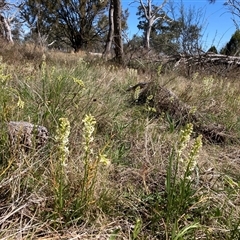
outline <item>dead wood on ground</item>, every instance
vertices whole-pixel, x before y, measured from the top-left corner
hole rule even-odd
[[[164,87],[158,85],[153,82],[146,83],[139,83],[126,90],[128,91],[139,92],[134,96],[138,98],[133,100],[139,104],[145,104],[147,103],[156,110],[157,115],[161,115],[163,112],[169,116],[173,121],[177,125],[185,125],[188,123],[192,123],[194,127],[194,131],[198,133],[203,135],[204,139],[210,142],[219,144],[229,141],[233,141],[238,139],[226,131],[226,128],[222,125],[214,123],[208,122],[203,116],[200,112],[196,111],[190,106],[185,103],[179,99],[177,95],[168,89]],[[148,100],[151,99],[151,101]]]

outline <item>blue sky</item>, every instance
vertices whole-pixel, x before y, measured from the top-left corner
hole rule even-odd
[[[185,0],[181,0],[186,8],[193,6],[197,9],[199,8],[203,9],[204,17],[203,15],[204,25],[203,37],[202,40],[204,49],[207,50],[211,45],[215,45],[219,51],[229,40],[234,32],[235,32],[236,28],[232,20],[232,15],[227,12],[226,6],[223,6],[224,0],[216,0],[216,4],[209,4],[207,0],[199,0],[195,1]],[[137,28],[138,20],[136,15],[136,11],[138,4],[134,3],[130,5],[128,4],[133,2],[133,0],[127,1],[129,0],[122,0],[122,5],[123,9],[128,8],[130,15],[128,19],[128,23],[129,29],[128,31],[130,36],[139,33]],[[176,0],[175,3],[180,5],[181,1],[180,0]],[[152,1],[155,3],[162,3],[162,1]]]

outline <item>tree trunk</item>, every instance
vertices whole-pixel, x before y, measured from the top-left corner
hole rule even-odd
[[[120,0],[113,0],[114,11],[113,15],[114,25],[114,33],[115,55],[116,61],[119,63],[123,63],[123,48],[122,37],[121,20],[121,5]]]
[[[84,44],[84,40],[82,36],[81,31],[80,33],[76,33],[74,36],[73,40],[72,41],[72,47],[74,48],[74,52],[76,53],[78,52],[83,48]]]
[[[108,54],[110,54],[111,49],[114,35],[114,17],[113,19],[114,13],[114,0],[112,0],[110,1],[109,14],[109,29],[108,33],[107,40],[105,48],[105,49],[103,54],[106,58]]]
[[[4,37],[8,42],[13,43],[12,34],[10,25],[7,20],[4,16],[0,15],[0,21],[3,27],[4,33]]]
[[[152,26],[152,24],[150,20],[149,19],[148,24],[145,35],[145,42],[144,46],[146,49],[150,49],[150,37]]]

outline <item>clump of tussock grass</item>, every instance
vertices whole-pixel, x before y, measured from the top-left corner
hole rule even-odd
[[[33,44],[24,44],[16,43],[13,45],[6,44],[1,44],[0,49],[0,54],[3,58],[4,61],[10,65],[14,65],[16,67],[20,66],[24,63],[31,63],[35,65],[35,67],[39,61],[40,63],[43,52],[43,51],[37,47]]]
[[[239,122],[236,117],[239,113],[239,83],[216,76],[201,76],[196,73],[193,77],[192,81],[187,83],[185,90],[182,91],[186,95],[185,100],[197,109],[209,119],[213,122],[221,124],[227,127],[227,129],[239,134],[238,128]]]

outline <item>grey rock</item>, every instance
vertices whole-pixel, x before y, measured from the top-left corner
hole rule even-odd
[[[8,133],[11,145],[13,147],[16,149],[22,148],[26,150],[33,148],[37,148],[38,149],[43,147],[47,142],[49,135],[47,128],[43,126],[35,125],[31,123],[22,121],[16,122],[11,120],[8,124]]]

